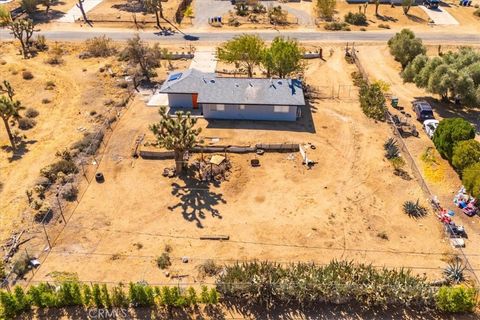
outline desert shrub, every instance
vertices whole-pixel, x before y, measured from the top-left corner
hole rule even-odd
[[[429,283],[425,277],[414,275],[405,269],[378,269],[371,265],[333,260],[329,264],[320,266],[310,263],[299,263],[287,265],[283,265],[268,261],[262,262],[257,261],[240,263],[226,266],[225,271],[217,277],[216,287],[219,293],[226,299],[239,299],[246,303],[253,302],[265,305],[297,304],[304,305],[314,305],[319,303],[348,304],[358,304],[366,306],[413,306],[426,308],[434,306],[434,295]],[[203,289],[201,295],[203,301]]]
[[[12,270],[17,276],[21,278],[22,277],[28,272],[29,268],[29,259],[27,255],[26,254],[22,254],[14,261],[13,265]]]
[[[469,139],[471,140],[466,140],[458,142],[453,148],[452,159],[452,164],[455,168],[455,169],[461,173],[464,169],[480,161],[480,143],[473,139]]]
[[[89,155],[94,155],[100,146],[101,143],[103,139],[103,132],[93,133],[86,133],[82,139],[74,143],[71,148],[73,150],[78,150],[79,152],[83,152]]]
[[[317,15],[322,18],[323,18],[328,21],[331,21],[335,13],[336,1],[337,0],[318,0],[316,1],[316,5]]]
[[[33,14],[37,10],[37,6],[38,4],[37,0],[21,0],[21,8],[29,15]]]
[[[200,273],[204,275],[210,276],[214,276],[218,274],[221,271],[222,267],[217,265],[213,260],[209,259],[208,259],[198,267]]]
[[[480,162],[478,162],[464,169],[462,176],[462,182],[467,191],[473,196],[473,197],[478,198],[480,197]]]
[[[345,22],[346,22],[353,25],[362,26],[367,25],[367,19],[365,14],[360,12],[356,13],[348,12],[345,16],[344,18]]]
[[[400,62],[404,69],[416,56],[426,53],[426,49],[423,45],[421,39],[416,38],[414,33],[408,29],[402,29],[400,33],[396,33],[388,42],[388,45],[390,49],[390,52],[396,61]]]
[[[127,89],[129,85],[129,83],[127,81],[123,80],[121,82],[120,80],[117,84],[118,87],[123,89]]]
[[[248,5],[246,3],[238,2],[240,3],[236,3],[234,8],[235,12],[236,15],[241,16],[247,16],[249,11],[248,9]]]
[[[452,159],[453,149],[456,143],[465,140],[473,139],[475,136],[475,130],[473,126],[467,121],[461,118],[449,118],[441,120],[433,136],[433,140],[434,144],[441,155],[446,159],[450,161]]]
[[[78,193],[78,188],[72,183],[67,183],[62,187],[61,192],[61,197],[68,201],[72,201],[76,200]]]
[[[43,98],[41,102],[43,103],[41,104],[47,104],[51,103],[51,100],[47,98]]]
[[[30,80],[34,78],[33,74],[31,74],[33,73],[27,70],[26,70],[22,72],[22,78],[25,80]]]
[[[326,23],[324,27],[325,30],[336,31],[341,31],[339,30],[346,31],[350,31],[350,29],[346,23],[342,22],[328,22],[330,23]]]
[[[30,107],[25,110],[24,116],[28,118],[34,118],[38,116],[39,114],[39,112],[35,109]]]
[[[58,173],[62,173],[66,175],[78,172],[78,168],[72,160],[71,160],[62,159],[48,166],[41,169],[40,174],[45,177],[49,179],[52,182],[56,181]]]
[[[20,118],[18,121],[18,127],[22,130],[28,130],[32,128],[36,125],[36,121],[34,119],[28,118]]]
[[[270,20],[270,23],[273,24],[282,25],[287,23],[287,12],[283,10],[281,6],[280,5],[278,6],[274,6],[268,9],[268,16]]]
[[[168,252],[163,252],[161,256],[157,257],[156,261],[157,265],[160,269],[164,269],[168,268],[171,264],[170,256],[169,256]]]
[[[49,56],[48,57],[45,61],[47,64],[54,65],[59,65],[63,63],[64,62],[63,57],[63,56],[65,53],[64,48],[57,44],[55,44],[49,52]]]
[[[384,29],[390,29],[390,26],[387,24],[379,24],[378,27]]]
[[[374,83],[370,85],[365,84],[361,86],[359,94],[361,107],[365,115],[370,118],[381,121],[385,121],[385,113],[386,109],[385,104],[385,98],[380,85],[378,83]]]
[[[34,45],[37,51],[45,51],[48,49],[48,45],[47,45],[45,36],[43,35],[38,35],[35,40],[34,43]]]
[[[50,80],[48,81],[47,81],[45,86],[45,90],[53,90],[56,86],[54,82]]]
[[[416,202],[410,201],[405,201],[403,205],[403,209],[404,213],[405,213],[411,217],[416,218],[422,217],[426,215],[427,213],[427,209],[421,205],[420,206],[419,201],[418,198]]]
[[[40,207],[36,213],[34,215],[34,219],[36,222],[43,223],[49,214],[50,216],[51,214],[52,208],[50,204],[46,201],[43,201]]]
[[[480,9],[476,9],[473,14],[478,17],[480,17]]]
[[[476,306],[477,302],[477,290],[474,288],[469,288],[462,286],[458,286],[452,287],[442,286],[438,291],[436,298],[436,305],[439,310],[446,312],[454,313],[469,312],[473,312]]]
[[[397,142],[394,138],[389,138],[384,144],[384,150],[386,151],[385,156],[387,159],[391,159],[398,158],[400,154]]]
[[[117,51],[115,47],[112,42],[112,40],[104,35],[86,40],[86,52],[92,57],[107,57],[116,54]]]

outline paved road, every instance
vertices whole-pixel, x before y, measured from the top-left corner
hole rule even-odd
[[[394,32],[329,32],[307,31],[258,31],[253,33],[259,34],[263,38],[268,41],[279,35],[298,39],[300,41],[339,42],[385,42],[393,36]],[[131,31],[99,30],[91,29],[93,30],[71,31],[42,31],[38,32],[50,40],[67,41],[82,41],[96,36],[105,35],[117,41],[126,40],[132,37],[136,33]],[[470,33],[452,35],[447,33],[432,33],[417,33],[416,35],[427,42],[447,44],[480,44],[480,34],[468,34]],[[237,35],[244,33],[246,31],[240,31],[236,32],[194,32],[188,34],[193,36],[198,37],[198,41],[192,41],[192,43],[207,42],[222,42],[228,40]],[[161,36],[153,32],[140,32],[139,34],[143,40],[154,40],[167,43],[174,43],[185,42],[183,34],[177,34],[170,36]],[[3,29],[0,32],[0,40],[11,40],[12,37],[7,30]]]

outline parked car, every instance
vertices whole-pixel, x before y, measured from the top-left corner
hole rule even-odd
[[[430,9],[437,9],[439,6],[440,1],[438,0],[424,0],[423,3],[424,6]]]
[[[430,120],[425,120],[423,123],[423,128],[430,139],[432,139],[435,131],[437,128],[439,124],[439,121],[435,119],[428,119]]]
[[[414,100],[412,103],[412,107],[414,112],[415,112],[417,120],[423,123],[426,120],[430,119],[434,119],[434,116],[432,108],[428,102],[421,100]]]

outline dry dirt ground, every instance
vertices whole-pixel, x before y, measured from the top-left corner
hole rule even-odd
[[[0,81],[9,80],[16,91],[16,97],[27,108],[32,107],[40,113],[35,119],[37,124],[33,129],[19,132],[25,136],[24,144],[17,157],[8,151],[9,143],[2,121],[0,128],[0,235],[1,243],[15,231],[31,227],[33,233],[39,228],[29,213],[26,190],[30,189],[40,175],[40,169],[56,161],[55,153],[69,147],[83,136],[83,132],[91,131],[99,125],[96,116],[112,109],[104,104],[109,101],[120,101],[126,97],[127,91],[118,87],[118,81],[124,78],[120,76],[113,77],[106,72],[100,72],[100,68],[110,65],[117,75],[121,74],[121,63],[114,58],[94,58],[82,60],[77,57],[83,49],[83,44],[72,45],[63,43],[59,44],[65,51],[62,64],[54,66],[46,63],[46,59],[50,57],[50,53],[41,53],[32,59],[24,60],[18,53],[18,45],[2,41],[0,45]],[[158,79],[165,79],[167,72],[167,62],[162,62],[162,67],[158,69]],[[35,238],[25,245],[29,247],[37,240],[45,244],[43,235],[32,233]],[[23,70],[32,71],[34,78],[30,80],[23,80],[22,75]],[[188,66],[189,61],[173,61],[173,66],[183,67]],[[53,82],[54,86],[51,90],[46,89],[47,82]],[[50,43],[50,49],[58,44]],[[19,129],[13,126],[14,131]]]
[[[379,16],[375,15],[375,4],[369,4],[365,10],[368,22],[368,26],[356,26],[350,25],[351,30],[357,31],[364,27],[367,30],[383,30],[379,26],[380,24],[387,25],[392,29],[399,29],[407,27],[410,28],[420,27],[424,28],[427,27],[428,21],[428,17],[425,12],[416,6],[410,8],[409,15],[405,15],[401,6],[396,6],[392,8],[390,5],[385,4],[381,4],[378,11]],[[336,12],[334,18],[339,21],[344,22],[344,16],[349,12],[355,13],[359,11],[359,6],[362,6],[362,12],[364,12],[364,7],[359,4],[349,4],[345,1],[337,1]],[[323,30],[325,23],[320,20],[316,21],[320,23],[319,25]]]
[[[218,185],[201,183],[184,178],[162,178],[162,170],[173,165],[172,160],[131,159],[133,140],[140,134],[147,133],[149,124],[159,119],[156,108],[147,108],[139,99],[130,107],[118,124],[106,148],[98,169],[105,175],[106,183],[90,185],[77,209],[46,260],[33,277],[35,281],[51,280],[50,273],[56,271],[77,273],[80,280],[109,282],[146,280],[150,283],[211,283],[212,279],[201,279],[196,268],[209,258],[220,264],[247,259],[268,259],[282,262],[301,261],[327,262],[335,258],[371,263],[376,266],[413,267],[413,272],[437,278],[452,252],[442,235],[440,226],[432,214],[420,220],[412,220],[401,211],[402,203],[407,200],[425,199],[415,180],[404,180],[393,174],[393,169],[383,156],[383,143],[391,135],[388,125],[369,120],[362,113],[356,99],[319,99],[304,111],[304,120],[294,123],[211,121],[199,120],[203,139],[220,138],[220,144],[251,144],[263,142],[313,143],[317,150],[309,150],[309,157],[318,163],[309,171],[301,163],[299,154],[269,153],[258,157],[262,166],[251,168],[249,162],[253,155],[227,155],[234,165],[228,180]],[[340,48],[325,62],[318,60],[310,61],[306,74],[306,82],[322,90],[351,84],[350,73],[356,69],[344,61]],[[172,266],[168,270],[170,278],[156,266],[155,259],[164,251],[166,244],[171,247]],[[229,235],[230,241],[198,240],[204,235]],[[188,257],[188,263],[182,263],[181,257]]]
[[[363,65],[369,74],[372,80],[382,80],[391,85],[391,94],[399,98],[399,105],[405,107],[405,111],[413,114],[411,107],[411,101],[415,99],[427,99],[432,105],[436,118],[440,119],[448,117],[463,117],[478,126],[478,120],[479,110],[473,109],[467,110],[439,102],[437,96],[430,94],[411,83],[403,83],[399,74],[401,70],[400,64],[394,61],[386,46],[366,46],[358,48],[358,54]],[[422,130],[418,139],[411,137],[406,139],[407,145],[433,193],[438,196],[442,204],[449,209],[454,209],[453,198],[462,185],[458,176],[451,166],[436,152],[432,142]],[[469,255],[469,259],[474,269],[480,269],[480,258],[477,253],[479,240],[480,222],[478,217],[469,217],[458,211],[455,219],[458,224],[462,224],[466,227],[469,238],[466,242],[465,254]],[[422,155],[428,148],[433,148],[437,164],[429,164],[422,160]],[[437,54],[438,47],[430,47],[428,51],[429,56]],[[417,129],[421,129],[421,123],[414,121]],[[446,48],[441,49],[445,51],[456,48]]]

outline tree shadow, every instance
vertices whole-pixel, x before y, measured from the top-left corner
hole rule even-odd
[[[17,149],[14,151],[10,145],[5,145],[1,147],[0,148],[5,151],[8,152],[13,152],[11,156],[7,158],[9,162],[11,162],[19,160],[29,151],[28,145],[36,144],[37,140],[22,140],[21,142],[17,144]]]
[[[407,14],[406,13],[407,18],[412,21],[418,23],[424,23],[428,21],[424,19],[415,15]]]
[[[448,102],[436,99],[430,96],[424,96],[422,97],[416,97],[413,99],[423,100],[427,101],[431,105],[435,112],[439,114],[443,118],[452,118],[457,117],[462,118],[468,121],[474,125],[476,129],[477,134],[480,134],[480,108],[472,108],[464,107],[448,101]]]
[[[292,304],[288,305],[275,303],[269,308],[262,306],[257,303],[252,303],[245,300],[231,299],[231,300],[224,298],[222,302],[228,313],[238,313],[249,319],[275,319],[282,320],[305,319],[325,320],[338,319],[387,319],[391,320],[398,319],[425,319],[429,320],[438,319],[446,319],[447,315],[426,308],[420,309],[396,307],[384,308],[376,307],[369,307],[352,303],[338,305],[322,303],[309,306],[303,306]],[[454,319],[477,319],[475,314],[464,314]]]
[[[66,13],[58,10],[50,9],[48,15],[43,11],[38,11],[32,16],[33,20],[36,24],[47,23],[51,22],[51,21],[60,19],[61,18],[66,15]]]
[[[146,14],[146,9],[142,2],[138,1],[129,1],[129,2],[117,4],[112,5],[111,8],[118,9],[116,10],[132,13],[142,13]]]
[[[210,213],[212,217],[222,219],[222,217],[218,209],[214,208],[218,205],[226,203],[221,193],[217,193],[211,190],[212,186],[218,187],[218,182],[205,182],[195,179],[190,178],[186,175],[183,175],[178,178],[183,181],[182,185],[175,182],[171,184],[172,188],[171,194],[178,198],[179,202],[176,204],[167,208],[172,211],[180,207],[184,219],[190,222],[196,222],[196,226],[199,228],[203,228],[202,220],[206,218],[206,214]]]
[[[381,15],[380,14],[376,16],[378,20],[380,20],[386,22],[398,22],[398,19],[394,17],[391,16]]]

